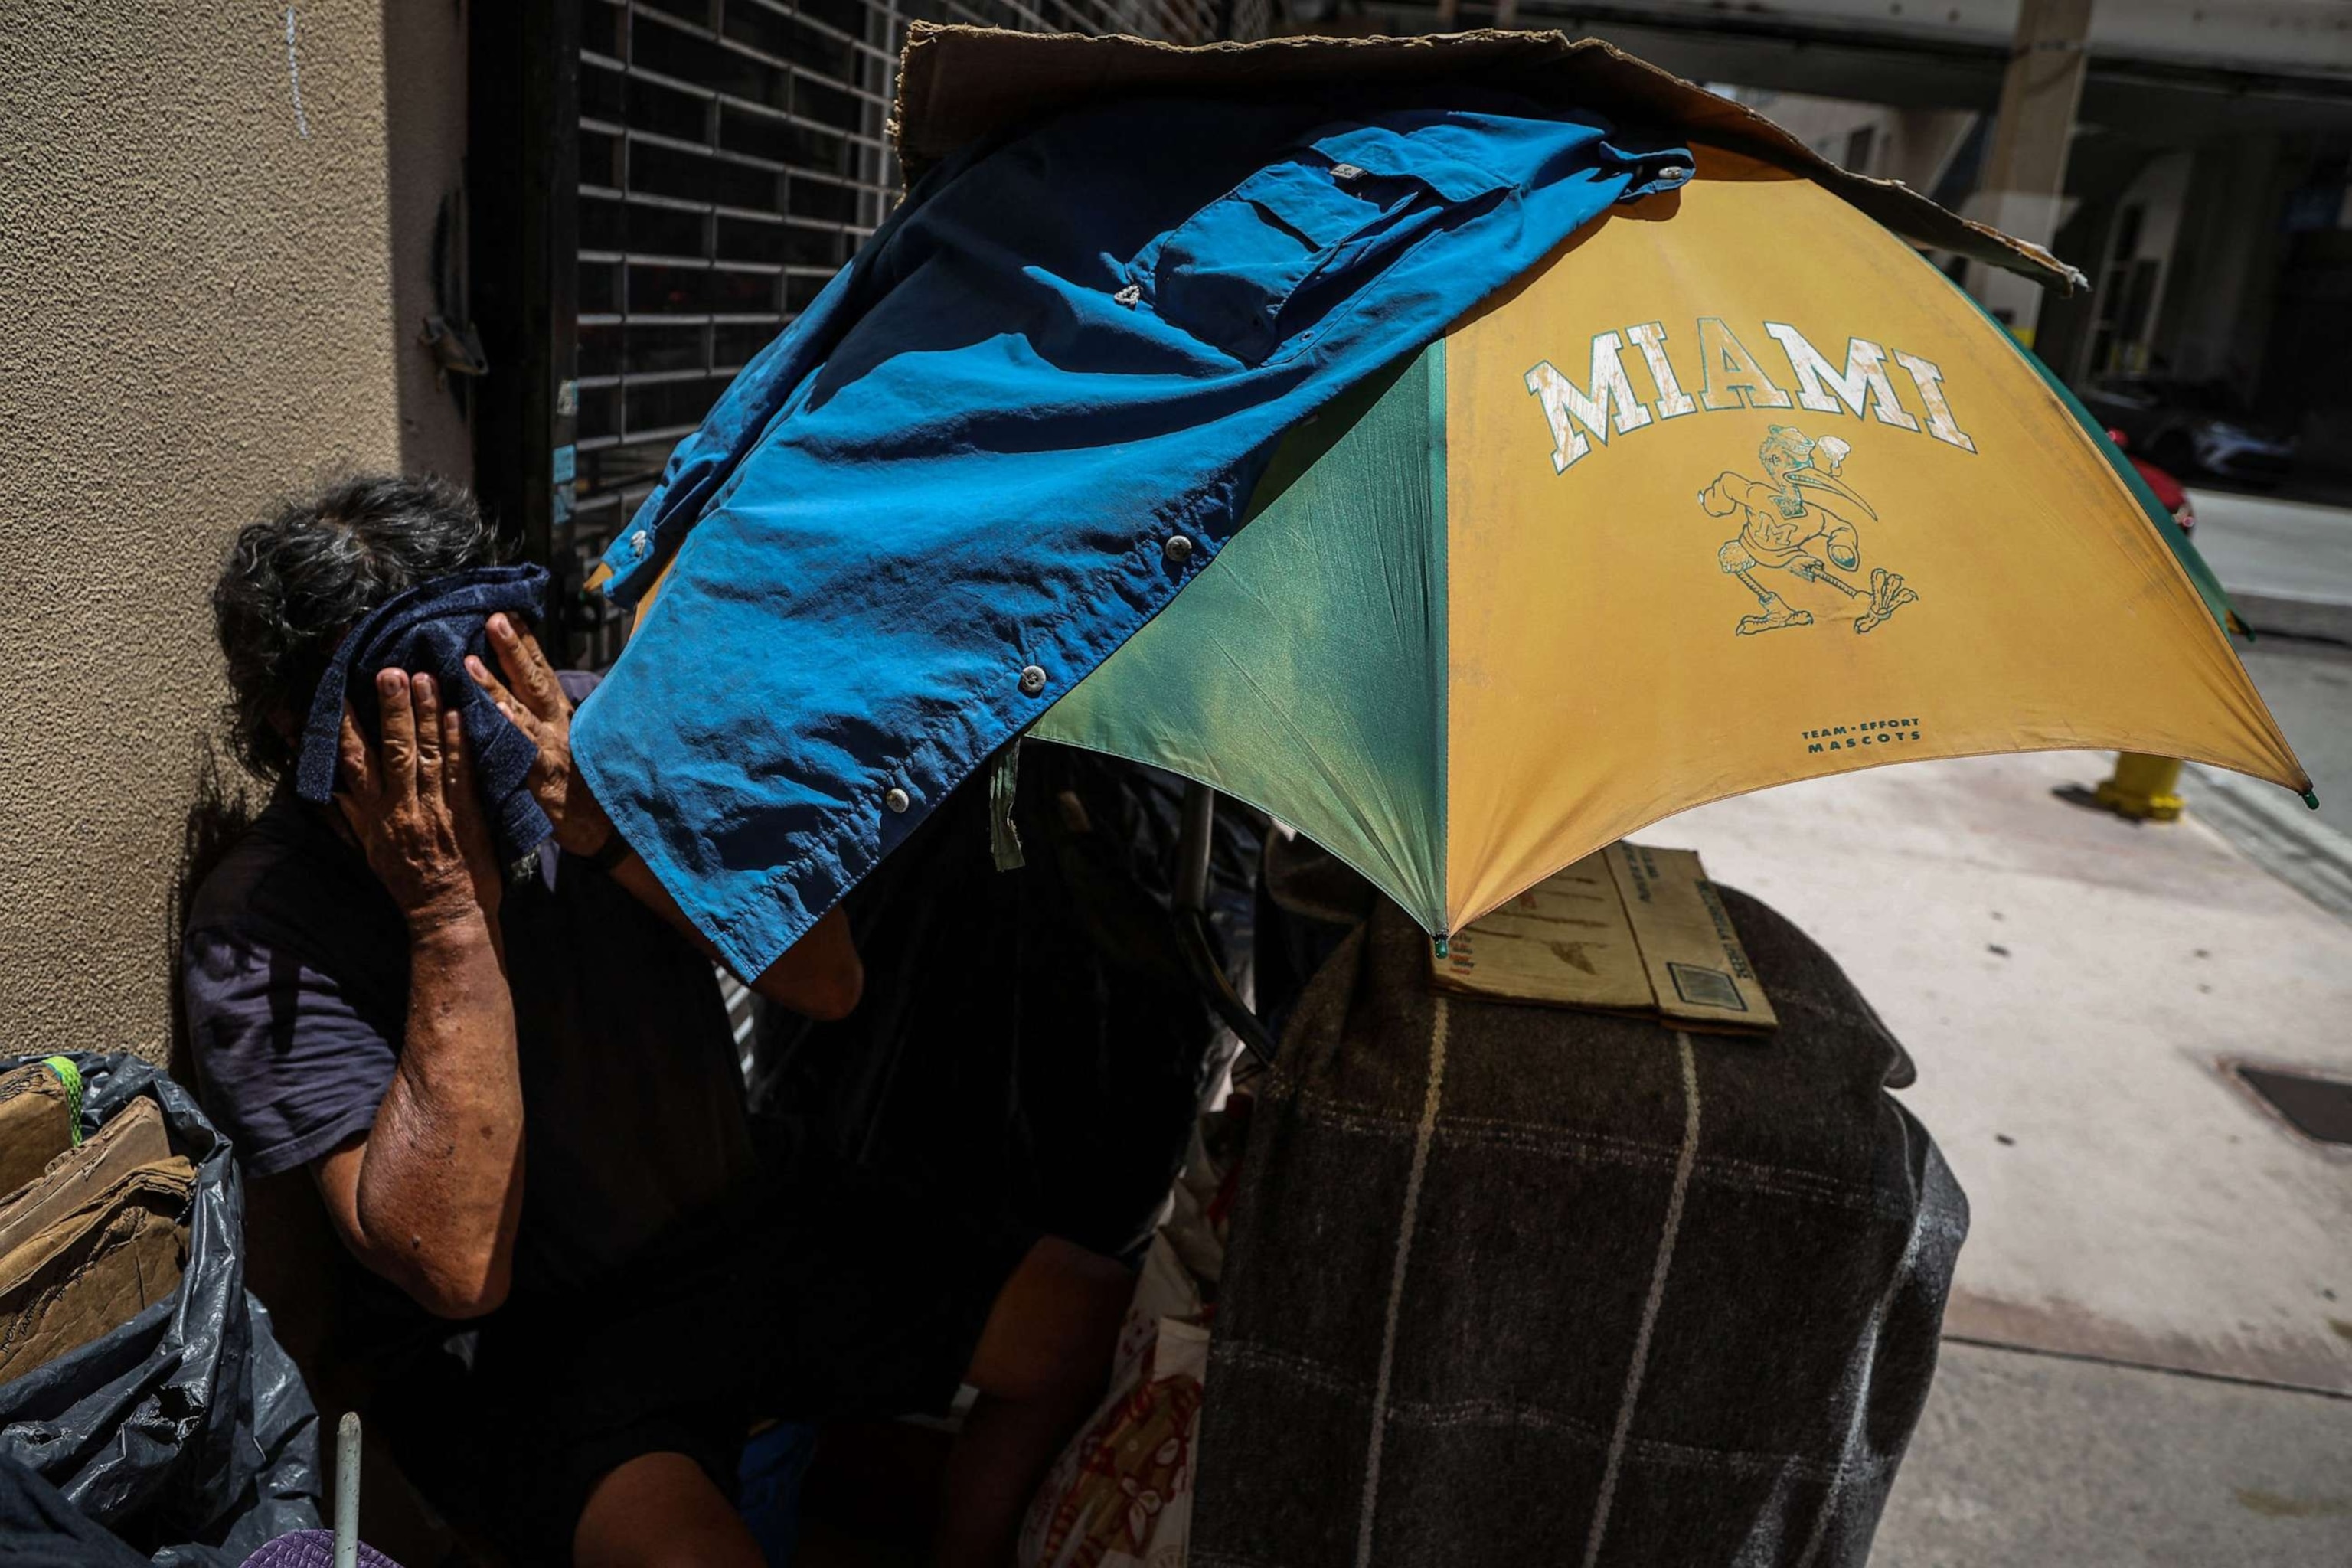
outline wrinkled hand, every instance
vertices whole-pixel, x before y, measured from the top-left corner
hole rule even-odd
[[[386,668],[375,679],[381,713],[380,743],[371,746],[346,708],[339,741],[342,788],[335,797],[376,875],[413,925],[442,925],[477,913],[495,916],[502,884],[457,710],[443,710],[433,678]]]
[[[502,613],[489,616],[485,628],[505,679],[494,675],[478,657],[467,658],[467,673],[496,702],[501,712],[538,746],[538,757],[529,776],[529,787],[551,824],[558,846],[574,855],[592,856],[606,846],[614,831],[609,819],[577,779],[572,764],[570,737],[572,706],[531,631]]]

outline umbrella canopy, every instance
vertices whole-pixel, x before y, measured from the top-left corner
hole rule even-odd
[[[1701,147],[1695,181],[1601,217],[1512,290],[1411,361],[1288,437],[1242,529],[1178,598],[1042,717],[1031,735],[1160,765],[1262,807],[1343,857],[1440,936],[1606,843],[1679,810],[1775,784],[1892,762],[2044,749],[2126,749],[2212,763],[2307,793],[2309,782],[2225,638],[2219,591],[2177,528],[2060,384],[1908,245],[1814,181],[1732,152]]]

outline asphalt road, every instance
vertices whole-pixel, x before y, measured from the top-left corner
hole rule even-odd
[[[2318,818],[2341,832],[2352,833],[2352,645],[2270,636],[2240,647],[2242,660],[2314,782],[2320,806]]]
[[[2352,646],[2308,639],[2272,637],[2239,650],[2247,668],[2312,778],[2319,809],[2315,812],[2274,785],[2196,764],[2185,769],[2181,790],[2192,817],[2228,839],[2248,858],[2338,918],[2352,923]]]
[[[2199,519],[2195,544],[2239,605],[2242,617],[2261,631],[2317,636],[2352,644],[2352,509],[2200,489],[2191,492]]]
[[[2193,494],[2199,514],[2198,546],[2259,638],[2238,646],[2244,665],[2312,778],[2320,809],[2304,810],[2274,789],[2206,769],[2189,768],[2182,788],[2192,813],[2253,860],[2324,908],[2352,921],[2352,508],[2200,489]]]

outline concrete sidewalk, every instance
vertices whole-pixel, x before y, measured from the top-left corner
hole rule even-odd
[[[1906,1042],[1919,1065],[1919,1083],[1901,1096],[1936,1136],[1970,1198],[1974,1217],[1947,1321],[1948,1364],[1895,1497],[1878,1560],[1893,1563],[2352,1563],[2352,1152],[2298,1135],[2229,1070],[2240,1060],[2352,1079],[2352,926],[2266,871],[2202,821],[2143,826],[2059,802],[2051,791],[2103,778],[2111,757],[2057,753],[1885,767],[1722,802],[1644,830],[1643,842],[1699,848],[1716,879],[1763,897],[1823,942]]]
[[[1871,1568],[2129,1568],[2244,1564],[2251,1568],[2340,1568],[2352,1560],[2352,1401],[1947,1342],[1927,1407],[1875,1538]]]

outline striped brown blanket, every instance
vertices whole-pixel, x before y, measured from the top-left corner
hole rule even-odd
[[[1925,1130],[1883,1088],[1898,1053],[1893,1038],[1826,952],[1762,903],[1726,889],[1725,901],[1782,1023],[1767,1039],[1683,1034],[1651,1021],[1442,995],[1427,983],[1426,937],[1384,904],[1318,973],[1300,1003],[1254,1121],[1206,1383],[1192,1568],[1519,1568],[1537,1563],[1615,1568],[1860,1564],[1931,1380],[1946,1292],[1967,1225],[1967,1202]]]

